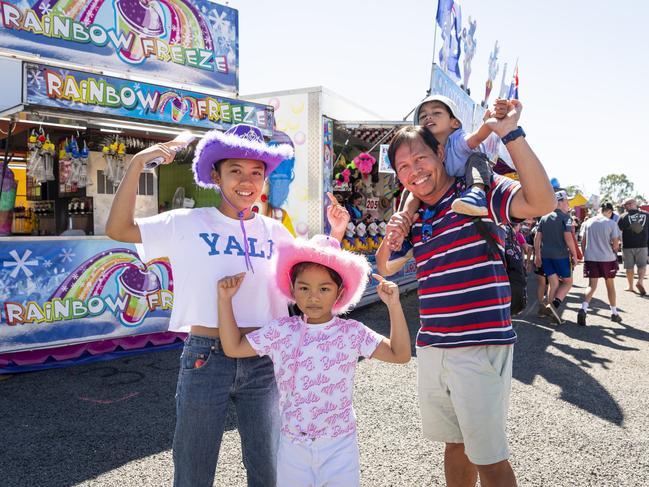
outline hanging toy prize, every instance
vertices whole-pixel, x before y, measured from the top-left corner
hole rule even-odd
[[[124,161],[125,151],[125,144],[116,136],[115,140],[109,145],[102,147],[102,153],[106,161],[106,169],[105,174],[107,179],[113,184],[114,188],[118,187],[125,173]]]
[[[29,152],[28,156],[27,173],[29,177],[33,178],[37,184],[54,180],[53,167],[53,159],[55,151],[55,146],[50,140],[48,135],[40,128],[38,134],[33,129],[28,139],[28,148]]]

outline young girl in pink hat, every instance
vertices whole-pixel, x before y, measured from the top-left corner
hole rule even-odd
[[[397,285],[374,275],[380,281],[377,291],[381,299],[388,307],[391,325],[390,339],[386,338],[357,321],[336,316],[346,312],[360,300],[367,284],[370,266],[364,257],[341,249],[338,240],[319,234],[308,241],[298,239],[278,245],[276,282],[279,292],[297,304],[303,315],[274,320],[254,332],[244,335],[238,329],[231,301],[244,281],[254,278],[243,273],[221,279],[218,284],[218,312],[222,346],[227,356],[236,357],[268,356],[272,360],[280,397],[281,430],[276,482],[279,487],[358,486],[360,481],[359,453],[357,442],[355,414],[352,405],[353,381],[359,356],[394,363],[407,363],[411,356],[410,337],[401,305]]]

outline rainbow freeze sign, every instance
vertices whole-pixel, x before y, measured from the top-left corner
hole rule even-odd
[[[167,259],[158,259],[142,263],[132,246],[118,247],[111,240],[53,240],[5,242],[0,244],[0,351],[8,352],[132,335],[166,331],[173,302],[173,282],[170,264]]]
[[[244,123],[257,126],[268,136],[272,135],[273,119],[272,107],[237,99],[231,99],[202,93],[84,72],[48,66],[25,63],[26,93],[27,104],[120,117],[126,117],[164,123],[196,126],[212,129],[226,130],[233,125]]]
[[[0,49],[20,52],[84,66],[107,68],[119,72],[125,71],[145,76],[219,89],[230,92],[238,92],[238,11],[206,0],[14,0],[9,2],[0,1]]]

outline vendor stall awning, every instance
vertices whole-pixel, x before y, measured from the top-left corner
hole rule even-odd
[[[586,205],[588,201],[581,193],[577,193],[575,196],[569,199],[569,204],[570,208],[574,208],[574,207]]]

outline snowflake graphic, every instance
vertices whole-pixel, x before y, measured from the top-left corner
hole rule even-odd
[[[47,269],[49,269],[52,265],[53,264],[51,260],[47,259],[45,261],[44,259],[43,266]]]
[[[228,31],[230,24],[230,22],[226,20],[226,12],[222,12],[220,14],[214,10],[208,15],[208,20],[210,21],[213,30],[217,33]]]
[[[228,41],[228,40],[222,37],[217,38],[217,43],[219,51],[220,52],[225,52],[230,50],[231,49],[231,45]]]
[[[73,260],[72,258],[77,255],[73,252],[71,248],[62,248],[58,258],[60,258],[62,262],[70,262]]]
[[[35,86],[39,90],[43,81],[41,70],[37,68],[35,69],[29,69],[27,72],[27,80],[28,86]]]
[[[137,82],[133,84],[133,89],[136,91],[140,90],[141,86],[141,84]]]
[[[46,3],[42,3],[44,4],[40,5],[39,10],[40,10],[42,15],[49,15],[52,11],[51,7]]]
[[[13,257],[14,261],[3,261],[3,267],[14,267],[14,270],[10,274],[11,278],[16,278],[21,270],[29,278],[33,273],[27,266],[38,266],[38,261],[34,259],[28,260],[29,256],[32,254],[32,250],[26,250],[21,258],[18,253],[15,249],[11,251],[10,250],[9,255]]]

